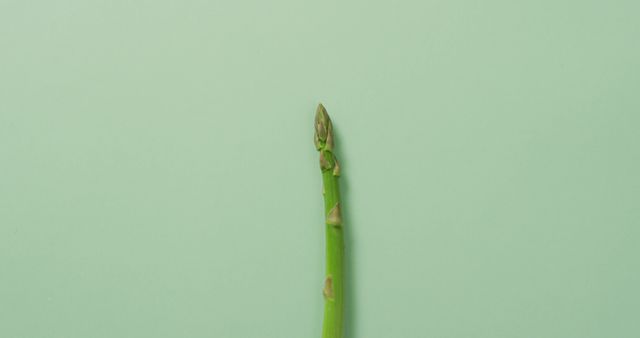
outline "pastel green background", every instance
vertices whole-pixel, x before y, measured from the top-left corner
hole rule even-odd
[[[319,169],[312,141],[314,107],[322,100],[333,118],[343,167],[349,276],[347,338],[406,337],[488,337],[631,338],[640,336],[640,135],[640,4],[636,1],[86,1],[0,1],[0,338],[320,337],[324,243]]]

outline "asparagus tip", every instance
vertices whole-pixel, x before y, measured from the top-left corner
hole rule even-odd
[[[315,132],[316,146],[318,146],[318,143],[323,144],[326,142],[328,137],[331,132],[331,122],[326,110],[324,106],[320,103],[317,108],[315,118]]]

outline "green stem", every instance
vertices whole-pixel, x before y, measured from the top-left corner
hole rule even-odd
[[[326,272],[323,293],[325,301],[322,338],[342,338],[343,330],[344,306],[343,302],[344,294],[343,266],[344,256],[344,244],[341,211],[341,203],[339,191],[339,182],[340,168],[334,153],[334,139],[331,121],[324,107],[320,104],[317,109],[315,121],[315,145],[320,154],[320,167],[322,172],[325,213],[326,241]]]

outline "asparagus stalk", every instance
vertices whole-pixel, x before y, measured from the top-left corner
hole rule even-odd
[[[324,303],[323,338],[343,338],[343,315],[344,311],[343,300],[344,296],[343,279],[344,244],[341,211],[341,204],[338,179],[340,174],[340,168],[334,153],[334,137],[332,129],[332,123],[323,105],[319,104],[316,113],[314,142],[320,156],[320,167],[322,174],[325,211],[326,243],[326,272],[323,291]]]

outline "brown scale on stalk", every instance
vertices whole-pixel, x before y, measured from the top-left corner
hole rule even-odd
[[[323,290],[323,294],[325,298],[330,300],[334,299],[333,280],[331,276],[327,276],[325,279],[325,282]]]

